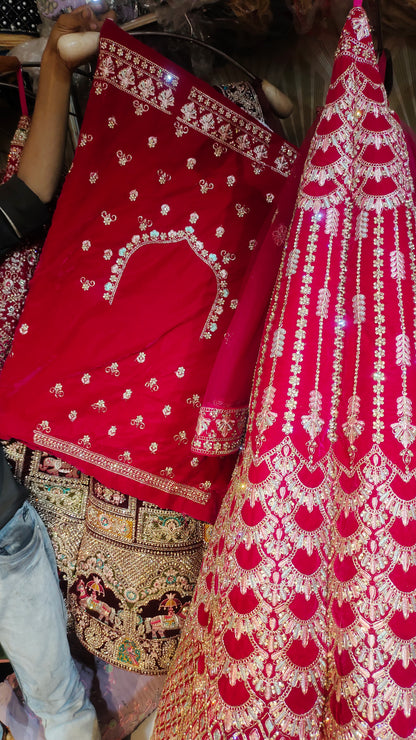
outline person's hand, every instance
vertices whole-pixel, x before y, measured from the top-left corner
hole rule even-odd
[[[0,55],[0,75],[7,74],[12,72],[16,72],[20,66],[20,60],[15,56],[6,56]]]
[[[79,45],[79,53],[75,54],[73,58],[62,60],[59,53],[59,46],[58,42],[63,36],[71,34],[82,34],[89,31],[98,32],[106,18],[116,19],[113,10],[99,16],[95,15],[89,4],[78,8],[70,13],[64,13],[59,16],[54,25],[50,34],[44,53],[47,57],[53,55],[57,57],[71,70],[88,60],[92,54],[90,46],[80,43]]]

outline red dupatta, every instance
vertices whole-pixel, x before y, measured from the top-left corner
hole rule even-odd
[[[297,151],[213,90],[107,22],[102,31],[99,60],[72,170],[68,175],[13,346],[13,355],[6,364],[0,382],[0,434],[51,451],[107,485],[130,495],[207,520],[214,518],[236,457],[217,458],[197,454],[190,448],[200,406],[219,347],[233,317],[250,268]]]

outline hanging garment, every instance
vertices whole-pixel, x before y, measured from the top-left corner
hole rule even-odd
[[[102,34],[98,66],[72,171],[67,178],[13,345],[13,355],[5,364],[0,383],[0,436],[20,439],[33,447],[48,450],[118,491],[206,521],[214,518],[236,459],[198,456],[190,449],[199,408],[217,352],[237,306],[243,285],[266,224],[270,221],[296,151],[207,86],[133,39],[107,20]],[[230,423],[238,424],[238,409]]]
[[[14,473],[30,493],[29,499],[36,508],[46,526],[54,547],[61,583],[71,622],[78,638],[87,650],[108,663],[137,673],[153,675],[166,673],[178,643],[179,636],[191,599],[202,557],[206,537],[204,524],[186,516],[141,501],[104,486],[92,477],[82,474],[79,470],[48,452],[28,449],[23,443],[11,442],[5,446],[6,455]]]
[[[27,240],[22,245],[23,249],[12,253],[4,260],[0,262],[0,370],[3,365],[10,348],[15,330],[25,301],[30,281],[37,263],[45,236],[43,234],[29,244]],[[19,89],[19,94],[22,113],[15,133],[12,140],[6,168],[2,180],[2,184],[9,182],[18,170],[21,154],[30,129],[30,125],[23,85],[22,73],[20,68],[17,73]],[[45,220],[49,214],[45,206],[32,194],[34,200]],[[2,211],[1,195],[0,197],[0,211]]]
[[[37,0],[37,9],[42,21],[56,20],[61,13],[69,11],[86,4],[85,0]],[[138,14],[138,3],[133,0],[115,0],[111,2],[98,0],[98,6],[93,7],[97,0],[90,0],[93,9],[98,8],[97,12],[104,12],[110,9],[116,10],[118,24],[134,19]]]
[[[79,461],[75,467],[52,450],[31,450],[18,441],[6,445],[6,453],[16,475],[31,492],[31,499],[45,522],[53,542],[68,606],[78,638],[87,649],[105,661],[137,673],[158,674],[166,672],[176,648],[181,627],[191,599],[204,548],[205,528],[202,523],[165,507],[144,502],[103,485],[102,481],[81,472]],[[262,326],[279,261],[282,239],[268,244],[266,252],[263,245],[248,244],[249,262],[254,265],[248,281],[241,278],[241,303],[230,311],[230,335],[245,327],[253,369],[259,340],[257,324]],[[224,438],[229,440],[228,423],[234,412],[229,406],[234,400],[232,382],[239,380],[241,420],[237,436],[239,441],[245,421],[251,375],[246,344],[233,340],[233,368],[223,367],[232,387],[221,386],[221,376],[210,382],[222,404],[218,426],[224,429]],[[237,115],[236,120],[265,133],[267,140],[276,141],[266,130],[207,87],[202,86],[214,94],[225,116]],[[275,218],[276,229],[284,229],[283,220],[289,220],[288,202],[294,203],[292,177],[276,175],[280,185],[290,186],[291,195],[286,195]],[[133,117],[134,147],[140,147],[141,140],[146,151],[156,148],[157,141],[139,136],[143,115]],[[200,133],[201,151],[215,144],[214,165],[227,156],[228,148]],[[256,113],[260,112],[253,93],[240,86],[227,91],[227,95],[237,93]],[[227,238],[227,249],[231,249],[232,232],[221,227],[216,235],[211,234],[210,256],[213,260],[215,243]],[[184,397],[185,413],[192,403],[194,434],[198,410],[198,400],[188,391]],[[140,230],[135,203],[144,193],[133,192],[129,205],[133,212],[132,224]],[[91,246],[78,242],[74,251],[84,261]],[[231,154],[234,168],[244,169],[245,156]],[[149,187],[149,172],[145,170],[134,174],[135,178]],[[227,221],[232,231],[233,217],[228,212],[234,208],[232,201],[225,206]],[[264,200],[265,209],[277,207],[270,191]],[[112,135],[117,119],[104,120],[105,129]],[[153,351],[149,359],[163,367],[164,357]],[[237,262],[236,255],[224,252],[225,264]],[[41,335],[37,348],[44,358],[48,358]],[[81,133],[81,150],[93,143]],[[57,231],[55,248],[61,250],[61,230]],[[198,223],[198,214],[194,210],[188,233],[193,234],[191,222]],[[137,368],[146,360],[136,349]],[[197,337],[196,350],[205,352],[204,343]],[[254,184],[258,179],[261,169],[255,161]],[[235,184],[230,174],[226,188],[229,193]],[[65,211],[60,227],[65,234],[67,216]],[[28,373],[28,359],[26,355],[21,372]],[[139,433],[143,432],[144,420],[137,420]],[[197,163],[187,157],[186,164],[197,168]],[[199,199],[204,202],[206,195],[198,187]],[[125,94],[120,96],[131,106],[131,97]],[[277,138],[282,152],[286,152],[286,145]],[[168,114],[161,110],[156,113],[164,120]],[[296,151],[288,148],[289,163]],[[206,213],[206,219],[215,218],[215,228],[217,215]],[[114,377],[118,377],[116,365],[111,368]],[[286,169],[284,159],[276,166]],[[221,346],[228,341],[228,331],[226,339],[217,342]],[[190,77],[178,70],[186,82]],[[89,211],[84,218],[89,228]],[[259,260],[263,266],[263,273],[258,271]],[[186,337],[187,329],[184,323],[182,336]],[[74,339],[68,330],[67,342]],[[194,451],[191,455],[195,461],[199,458]],[[97,148],[92,157],[96,165]],[[236,217],[238,223],[244,219],[244,215]],[[130,331],[141,332],[129,324]],[[180,203],[188,202],[186,193]],[[54,312],[59,305],[55,296]],[[34,301],[32,312],[39,310]],[[76,160],[71,177],[76,174]],[[244,380],[239,379],[243,366]],[[134,44],[126,35],[122,39]],[[103,258],[112,257],[107,250]],[[251,172],[251,159],[247,158]]]
[[[14,473],[30,492],[30,499],[45,522],[53,543],[68,607],[78,638],[89,651],[107,662],[139,673],[154,674],[167,672],[178,643],[181,628],[191,600],[207,537],[207,526],[185,515],[146,503],[104,486],[91,476],[84,475],[76,468],[50,452],[29,449],[20,442],[9,442],[4,448]],[[279,228],[271,230],[270,239],[260,246],[252,269],[212,371],[212,377],[199,414],[207,418],[208,412],[222,426],[228,415],[228,408],[215,406],[215,398],[222,398],[241,405],[242,419],[246,416],[246,390],[251,378],[268,301],[278,261],[276,254],[284,239],[285,230],[280,222]],[[230,434],[224,439],[212,422],[198,436],[198,442],[208,454],[230,454],[232,439]],[[300,164],[308,150],[307,146],[300,152],[284,190],[285,198],[279,205],[280,219],[295,198],[301,170]],[[238,430],[234,449],[238,449],[242,439]],[[210,387],[214,389],[212,399],[209,394]]]
[[[377,68],[367,17],[361,7],[353,7],[343,31],[325,107],[312,140],[279,278],[267,321],[254,382],[246,444],[213,531],[182,637],[163,694],[152,740],[174,737],[180,740],[264,740],[396,740],[416,737],[415,683],[416,495],[414,448],[416,433],[412,408],[416,391],[414,318],[416,286],[414,190],[403,131],[388,106]]]
[[[1,7],[0,27],[1,32],[35,35],[34,36],[38,35],[38,26],[41,21],[37,9],[35,0],[3,0]]]

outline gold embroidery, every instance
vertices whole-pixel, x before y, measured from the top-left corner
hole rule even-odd
[[[247,408],[242,408],[222,409],[204,406],[200,409],[198,419],[195,436],[192,441],[191,449],[196,453],[208,455],[227,455],[237,451],[240,447],[242,442],[247,416]]]
[[[31,451],[23,443],[7,443],[5,450],[16,475],[30,491],[31,500],[48,528],[65,588],[71,624],[85,648],[106,662],[144,674],[166,674],[175,650],[200,566],[205,540],[205,524],[186,516],[139,501],[108,488],[78,471],[75,467],[39,450]]]
[[[126,246],[119,249],[116,261],[111,267],[111,273],[108,281],[104,286],[103,298],[111,304],[114,300],[121,279],[131,256],[142,247],[150,243],[157,247],[164,244],[185,241],[196,255],[213,271],[216,280],[217,290],[215,299],[201,333],[201,338],[210,339],[213,333],[217,331],[220,318],[223,312],[224,305],[229,294],[228,281],[228,273],[223,264],[228,264],[229,260],[226,252],[221,253],[221,259],[216,254],[208,252],[203,243],[196,237],[193,226],[188,226],[183,230],[178,231],[170,230],[167,234],[153,229],[150,234],[144,233],[140,235],[136,234]]]
[[[123,45],[105,38],[100,39],[100,50],[94,83],[95,93],[101,93],[110,84],[135,98],[134,103],[136,112],[139,116],[149,108],[148,104],[171,116],[169,109],[175,103],[174,92],[178,84],[179,78],[169,70],[163,68],[143,57],[138,53],[134,53]]]
[[[177,483],[134,467],[121,461],[117,461],[87,449],[92,446],[88,435],[84,435],[76,445],[35,430],[33,434],[33,440],[36,446],[56,452],[70,455],[74,459],[84,461],[102,469],[121,475],[131,480],[166,492],[173,495],[180,496],[200,504],[206,504],[210,499],[210,494],[188,485]]]
[[[288,144],[282,144],[279,155],[271,166],[267,161],[271,139],[271,133],[253,120],[249,120],[242,115],[227,107],[226,103],[221,103],[194,87],[190,91],[187,102],[181,108],[182,117],[177,125],[186,129],[189,127],[202,132],[216,141],[215,155],[219,156],[227,148],[233,149],[254,162],[270,168],[287,177],[297,153],[295,149]]]

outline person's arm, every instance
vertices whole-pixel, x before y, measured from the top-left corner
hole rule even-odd
[[[61,59],[58,48],[58,41],[62,36],[79,32],[99,30],[105,17],[115,17],[111,11],[97,19],[89,6],[84,6],[68,14],[61,15],[53,27],[42,57],[39,85],[30,132],[22,154],[21,161],[18,171],[6,184],[0,186],[0,260],[6,256],[10,250],[18,246],[21,239],[47,222],[49,218],[49,212],[45,204],[50,201],[54,193],[61,171],[65,140],[72,69],[87,60],[82,48],[79,56],[73,56],[70,61],[65,62]]]
[[[90,7],[85,5],[69,14],[62,14],[53,27],[42,57],[38,91],[29,136],[24,148],[17,176],[45,203],[49,202],[54,194],[61,172],[67,125],[70,87],[72,70],[60,57],[57,47],[58,40],[62,35],[81,31],[98,30],[99,24]]]

